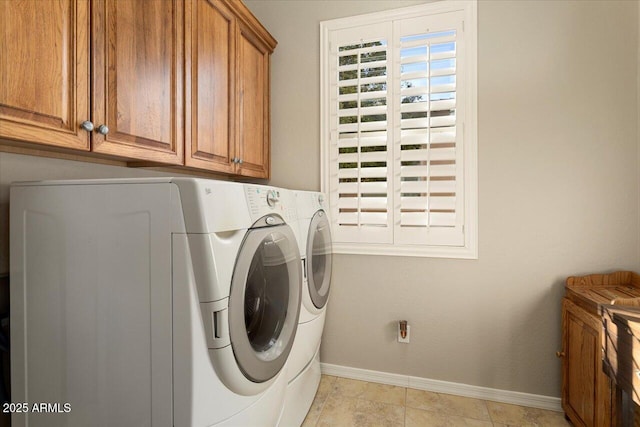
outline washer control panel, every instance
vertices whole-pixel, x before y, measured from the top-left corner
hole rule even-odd
[[[321,210],[328,211],[328,201],[326,195],[320,192],[304,191],[297,192],[299,217],[304,218],[311,218],[317,211]]]
[[[292,192],[288,190],[259,185],[245,184],[245,193],[250,215],[253,221],[256,221],[262,217],[271,213],[275,213],[281,216],[286,222],[297,221],[297,211],[294,197]]]

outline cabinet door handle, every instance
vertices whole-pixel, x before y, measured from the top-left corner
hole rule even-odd
[[[565,357],[565,352],[563,351],[558,351],[557,350],[556,355],[558,358],[562,358]]]
[[[87,121],[82,122],[81,126],[82,128],[83,129],[89,132],[93,131],[94,127],[94,124],[90,121],[87,120]]]
[[[109,131],[109,129],[106,125],[102,124],[97,128],[97,132],[103,135],[107,135]]]
[[[242,159],[238,159],[238,162],[236,163],[241,164],[243,163],[243,160]]]

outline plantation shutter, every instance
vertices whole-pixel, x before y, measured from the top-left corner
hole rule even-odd
[[[322,68],[321,85],[323,188],[329,195],[334,250],[345,253],[477,258],[477,5],[473,2],[430,2],[424,5],[329,21],[321,23],[322,45]]]
[[[331,204],[334,208],[335,238],[342,242],[393,243],[393,193],[390,184],[392,180],[391,119],[392,100],[388,90],[391,83],[390,49],[389,44],[392,24],[369,25],[333,32],[330,43],[331,56],[330,85],[331,90],[330,121],[331,125],[330,136],[331,169],[330,190]]]
[[[396,120],[399,124],[394,131],[396,174],[394,187],[395,205],[397,212],[394,243],[399,244],[419,244],[453,246],[463,246],[464,201],[462,136],[464,119],[463,78],[457,77],[464,75],[462,58],[463,44],[463,12],[451,12],[435,16],[408,19],[394,23],[394,37],[399,42],[393,59],[396,69],[394,84]]]

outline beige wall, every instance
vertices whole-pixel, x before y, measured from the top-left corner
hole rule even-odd
[[[569,275],[620,269],[640,269],[638,118],[638,7],[637,2],[579,1],[480,1],[479,10],[479,259],[471,261],[400,257],[336,256],[331,297],[321,355],[322,362],[474,385],[552,396],[560,396],[560,365],[554,354],[560,347],[560,305],[565,277]],[[316,190],[320,185],[319,156],[319,21],[421,2],[371,1],[301,1],[249,0],[245,2],[280,42],[273,57],[273,184]],[[410,345],[395,342],[394,327],[397,319],[408,319],[413,328]]]

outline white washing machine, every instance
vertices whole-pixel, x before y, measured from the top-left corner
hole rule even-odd
[[[292,198],[278,197],[278,189],[202,179],[153,178],[149,179],[41,182],[12,185],[10,202],[12,402],[25,402],[12,416],[13,426],[276,426],[281,416],[287,381],[285,365],[294,342],[299,318],[302,273],[298,246],[289,219]]]
[[[326,308],[330,292],[332,263],[332,252],[330,226],[324,194],[318,192],[294,191],[298,208],[299,234],[299,244],[303,269],[302,303],[297,335],[289,358],[287,371],[288,381],[284,411],[280,425],[281,427],[300,426],[306,416],[315,396],[321,378],[319,356],[320,342],[325,320]]]

